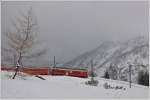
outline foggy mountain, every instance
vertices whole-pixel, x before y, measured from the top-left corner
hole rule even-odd
[[[148,38],[144,37],[137,37],[130,40],[124,41],[126,42],[119,43],[108,41],[103,42],[99,47],[91,51],[87,52],[64,64],[64,66],[67,65],[71,65],[75,67],[75,66],[88,67],[89,70],[91,65],[91,60],[93,60],[94,69],[98,76],[104,76],[104,74],[107,70],[110,74],[112,79],[122,80],[124,81],[128,81],[128,70],[129,64],[132,64],[132,70],[131,68],[132,74],[132,81],[135,83],[137,83],[138,72],[142,70],[147,71],[148,71],[149,61],[149,49]],[[116,72],[118,73],[110,72],[109,69],[110,65],[113,65],[113,68],[119,71]]]

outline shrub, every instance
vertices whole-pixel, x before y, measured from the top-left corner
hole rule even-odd
[[[110,87],[107,82],[103,85],[105,89],[109,89]]]
[[[109,79],[110,78],[108,72],[106,71],[104,75],[104,78]]]
[[[138,83],[142,85],[149,86],[149,74],[146,70],[146,72],[142,71],[140,71],[138,75]]]
[[[94,80],[92,77],[92,79],[84,83],[87,85],[96,86],[97,86],[99,82],[98,80]]]
[[[117,90],[122,89],[120,90],[124,90],[126,89],[122,86],[112,86],[106,82],[107,83],[104,83],[103,87],[106,89],[113,89]]]

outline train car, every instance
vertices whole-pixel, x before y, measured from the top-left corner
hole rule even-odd
[[[15,71],[15,68],[13,67],[7,67],[1,66],[1,70],[10,71]]]
[[[40,67],[36,68],[32,66],[28,67],[30,66],[26,67],[21,67],[19,68],[19,72],[22,72],[34,75],[48,75],[49,73],[49,69],[48,68],[44,68]],[[17,69],[14,67],[2,67],[1,70],[10,71],[14,71]]]
[[[80,77],[87,78],[88,76],[88,71],[85,69],[69,68],[57,67],[54,68],[53,67],[50,71],[50,74],[55,75],[64,75],[71,76]]]
[[[49,69],[47,68],[31,68],[27,67],[23,67],[19,70],[22,72],[35,75],[48,75],[49,73]]]

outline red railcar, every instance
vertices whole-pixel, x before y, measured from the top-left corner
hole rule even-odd
[[[19,70],[22,72],[27,73],[35,75],[39,74],[40,75],[48,75],[49,73],[48,74],[49,70],[48,68],[32,68],[24,67]]]
[[[19,71],[22,72],[35,75],[39,74],[40,75],[48,75],[49,73],[49,69],[47,68],[37,68],[25,67],[21,67],[20,66]],[[2,67],[1,70],[11,71],[15,71],[15,67]]]
[[[87,78],[88,76],[88,71],[84,69],[70,69],[66,68],[68,69],[62,68],[54,68],[50,70],[50,74],[55,75],[62,75],[73,76]]]
[[[3,67],[2,65],[1,70],[14,71],[15,71],[15,68],[13,67]]]
[[[88,76],[88,71],[84,69],[75,69],[71,68],[73,69],[60,67],[58,68],[59,67],[55,68],[57,67],[51,69],[47,68],[38,68],[26,67],[22,67],[18,69],[20,70],[18,71],[30,74],[37,75],[37,74],[40,75],[50,75],[48,74],[55,75],[62,75],[73,76],[87,78]],[[14,71],[15,71],[15,68],[11,68],[13,67],[9,68],[4,67],[2,68],[1,69],[1,70]]]

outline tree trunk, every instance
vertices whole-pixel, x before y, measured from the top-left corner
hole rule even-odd
[[[17,62],[18,62],[19,66],[17,64],[16,68],[17,67],[15,71],[15,73],[12,79],[16,79],[15,78],[19,70],[22,58],[22,53],[20,52],[19,54],[19,58]]]
[[[18,65],[15,71],[15,73],[12,79],[15,79],[16,76],[18,71],[19,71],[19,67]]]

